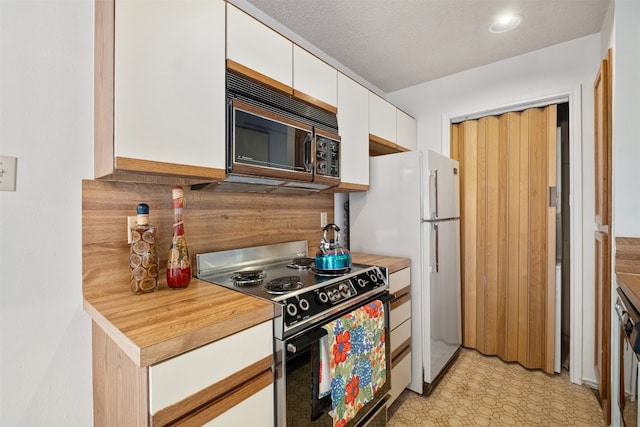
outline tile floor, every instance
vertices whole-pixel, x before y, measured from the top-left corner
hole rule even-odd
[[[585,386],[572,384],[566,371],[552,376],[537,370],[528,370],[516,363],[506,363],[495,357],[485,356],[474,350],[462,349],[458,358],[430,395],[424,397],[408,390],[404,391],[389,409],[388,427],[431,426],[604,426],[603,415],[593,390]]]

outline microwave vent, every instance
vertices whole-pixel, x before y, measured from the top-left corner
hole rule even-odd
[[[240,100],[241,101],[299,121],[338,135],[338,129],[337,116],[327,111],[298,100],[278,91],[261,84],[230,71],[227,71],[227,89],[228,97]]]

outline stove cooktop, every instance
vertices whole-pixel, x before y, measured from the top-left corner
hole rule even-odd
[[[328,316],[372,296],[381,294],[388,289],[387,271],[382,267],[358,264],[352,264],[350,268],[337,272],[318,271],[313,268],[312,259],[307,257],[307,241],[302,241],[196,255],[196,276],[200,279],[269,301],[274,302],[276,309],[276,316],[274,326],[274,337],[281,339],[303,330],[324,319]]]
[[[197,269],[196,276],[200,279],[269,301],[282,301],[288,297],[355,276],[374,267],[368,265],[354,264],[349,268],[335,272],[314,269],[313,258],[307,257],[307,241],[300,241],[281,244],[196,255],[196,261]]]

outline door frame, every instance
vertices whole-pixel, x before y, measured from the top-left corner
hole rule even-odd
[[[442,153],[450,153],[450,124],[456,123],[489,115],[499,115],[510,111],[514,111],[560,103],[569,102],[569,138],[572,143],[570,147],[570,164],[569,203],[571,207],[570,214],[570,237],[571,241],[570,252],[570,351],[570,379],[572,383],[579,384],[583,383],[582,335],[583,293],[580,285],[583,280],[583,262],[582,175],[582,137],[581,84],[569,88],[537,93],[525,99],[517,99],[497,105],[489,105],[468,111],[442,114]]]

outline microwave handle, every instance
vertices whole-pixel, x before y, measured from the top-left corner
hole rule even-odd
[[[311,172],[312,170],[313,162],[311,150],[311,145],[313,141],[312,133],[308,133],[306,138],[304,142],[304,159],[305,171],[307,172]]]

